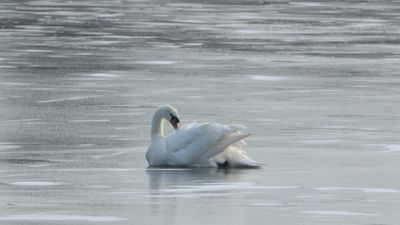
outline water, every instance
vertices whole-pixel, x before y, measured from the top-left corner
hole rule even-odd
[[[400,130],[400,40],[399,1],[253,1],[233,0],[201,1],[60,1],[41,0],[21,1],[2,0],[0,9],[0,224],[283,224],[398,224],[400,220],[399,134]],[[157,106],[171,104],[180,110],[182,123],[193,121],[213,121],[246,125],[253,134],[248,140],[247,150],[263,167],[258,170],[179,169],[148,169],[144,156],[149,140],[149,127],[152,114]]]

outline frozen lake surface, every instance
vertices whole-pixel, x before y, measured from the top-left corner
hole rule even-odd
[[[174,224],[178,225],[223,224],[263,224],[286,225],[315,224],[396,225],[400,223],[400,2],[395,0],[379,1],[249,0],[193,0],[181,1],[133,0],[123,1],[2,0],[0,10],[0,224]],[[144,156],[149,140],[151,116],[157,106],[171,104],[179,109],[182,123],[194,121],[213,121],[246,125],[253,135],[248,140],[247,150],[263,167],[257,170],[179,169],[148,169]]]

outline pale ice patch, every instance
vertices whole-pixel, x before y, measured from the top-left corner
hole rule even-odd
[[[104,171],[109,171],[118,172],[122,172],[137,171],[144,170],[146,169],[138,168],[105,168]]]
[[[176,63],[175,61],[136,61],[135,63],[139,64],[152,65],[172,65]]]
[[[19,181],[15,182],[12,182],[8,183],[8,184],[16,186],[56,186],[63,185],[63,183],[56,182],[40,181]]]
[[[0,68],[17,68],[17,66],[7,65],[0,65]]]
[[[184,43],[183,46],[195,47],[196,46],[201,46],[204,44],[202,43]]]
[[[33,84],[30,83],[14,82],[13,82],[2,82],[1,81],[0,86],[28,86]]]
[[[297,186],[259,186],[259,189],[274,190],[280,190],[295,189],[299,189],[303,187]]]
[[[200,24],[205,22],[201,20],[191,19],[173,19],[175,20],[171,20],[171,22],[180,23],[186,23],[197,24],[195,23]]]
[[[152,171],[189,171],[193,169],[188,168],[148,168],[145,170]]]
[[[35,91],[56,91],[60,90],[58,88],[42,87],[31,87],[33,88],[29,88],[26,90]]]
[[[27,167],[35,168],[39,168],[52,166],[55,164],[36,164],[34,165],[30,165]]]
[[[88,56],[95,55],[93,53],[89,52],[81,52],[77,53],[73,53],[76,55],[81,56]]]
[[[16,173],[18,174],[13,174],[3,175],[3,177],[11,178],[20,177],[26,177],[29,175],[25,173]],[[10,170],[11,171],[4,170],[0,170],[0,172],[13,172]]]
[[[91,120],[73,120],[70,122],[77,123],[93,123],[106,122],[110,122],[110,120],[106,119],[99,119],[95,120],[93,119]]]
[[[100,189],[106,189],[111,188],[111,186],[103,185],[93,185],[88,187],[91,187],[89,188]]]
[[[400,190],[396,189],[379,188],[363,188],[362,191],[369,193],[400,193]]]
[[[118,78],[119,76],[119,75],[107,73],[91,73],[93,74],[89,74],[87,75],[91,77],[102,78]]]
[[[134,126],[128,126],[126,127],[114,127],[114,129],[119,130],[134,130],[138,128]]]
[[[247,77],[253,80],[262,81],[279,81],[287,79],[286,77],[278,76],[274,76],[258,75],[250,75]]]
[[[146,113],[140,112],[127,112],[125,113],[108,113],[96,114],[99,116],[128,116],[133,115],[137,116],[138,115],[143,115]]]
[[[335,125],[332,125],[328,126],[323,126],[320,128],[331,129],[345,129],[348,127],[344,126]]]
[[[54,52],[53,50],[37,49],[25,49],[21,50],[18,50],[22,52],[35,53],[50,53]]]
[[[344,211],[302,211],[302,213],[309,214],[325,215],[342,216],[378,216],[377,214],[365,213],[354,212]]]
[[[275,190],[296,189],[301,187],[295,186],[259,186],[253,183],[247,182],[217,182],[215,183],[207,183],[196,185],[177,185],[167,189],[162,189],[161,192],[172,193],[186,193],[207,192],[230,191],[247,190]]]
[[[385,150],[380,151],[378,152],[387,153],[395,153],[400,152],[400,145],[394,144],[389,144],[384,146]]]
[[[252,204],[248,204],[247,206],[258,207],[271,207],[282,206],[282,204],[276,203],[250,203]]]
[[[320,191],[358,191],[366,193],[400,193],[400,190],[398,189],[380,188],[366,188],[348,187],[320,187],[316,188],[312,188],[315,190]]]
[[[99,222],[111,222],[127,220],[124,218],[117,217],[111,216],[95,216],[73,215],[67,215],[47,214],[25,214],[21,215],[16,215],[0,216],[0,221],[78,221]]]
[[[163,48],[176,49],[180,47],[179,45],[168,43],[153,43],[155,44],[154,47],[157,48]]]
[[[264,31],[258,30],[240,29],[242,30],[236,30],[235,33],[244,34],[255,34],[264,33]]]
[[[231,196],[235,194],[231,193],[193,193],[189,194],[185,193],[187,194],[166,194],[148,195],[143,195],[143,197],[154,198],[193,198],[210,197],[214,197]]]
[[[35,102],[40,104],[43,103],[52,103],[59,102],[74,101],[83,100],[92,98],[96,98],[103,97],[103,95],[93,95],[89,96],[83,96],[69,97],[65,98],[53,99],[37,101]]]
[[[360,130],[365,131],[379,131],[380,129],[376,127],[366,127],[364,128],[360,128]]]
[[[11,143],[0,143],[0,151],[5,150],[16,149],[21,147],[22,146],[15,145]]]
[[[313,188],[314,190],[321,191],[335,191],[350,190],[360,190],[359,188],[349,187],[319,187],[317,188]]]
[[[1,121],[0,123],[14,124],[33,123],[39,122],[42,120],[37,118],[33,118],[31,119],[23,119],[7,120]]]
[[[120,172],[125,172],[146,170],[146,168],[81,168],[83,169],[77,168],[71,168],[69,169],[50,169],[47,171],[58,171],[75,172],[86,172],[90,173],[94,171],[96,172],[103,171]]]
[[[361,21],[363,22],[351,23],[345,26],[351,29],[359,29],[364,28],[364,29],[376,27],[382,26],[383,23],[388,22],[385,20],[365,20]]]
[[[322,3],[308,2],[292,2],[294,3],[290,3],[296,6],[305,7],[317,7],[323,5]]]
[[[90,45],[109,45],[122,43],[122,41],[116,40],[99,40],[95,41],[91,41],[86,44]]]
[[[191,99],[202,99],[205,97],[201,96],[187,96],[184,98]]]

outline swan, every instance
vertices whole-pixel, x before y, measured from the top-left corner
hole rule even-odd
[[[151,126],[151,142],[146,153],[146,159],[150,167],[236,167],[259,168],[258,163],[249,157],[243,147],[245,143],[243,139],[251,135],[249,133],[243,133],[244,127],[236,125],[224,125],[217,123],[201,123],[195,122],[185,125],[180,128],[178,127],[179,119],[178,111],[172,106],[167,105],[159,108],[154,113]],[[176,130],[164,137],[164,120],[169,121]]]

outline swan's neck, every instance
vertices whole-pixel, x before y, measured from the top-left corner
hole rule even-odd
[[[152,120],[151,137],[152,139],[155,138],[163,137],[164,135],[164,119],[161,115],[161,112],[159,111],[155,113]]]

